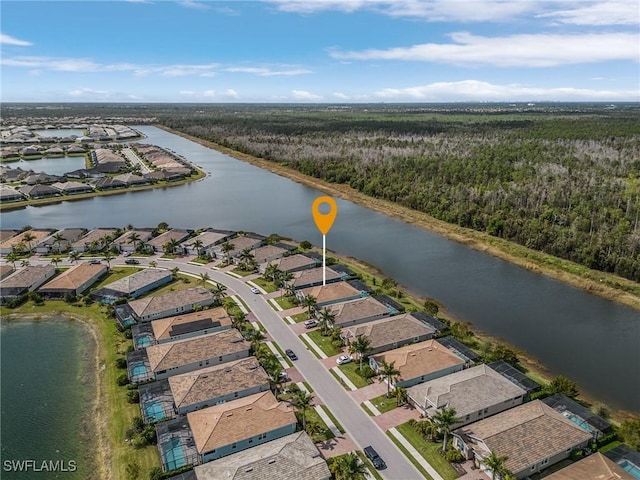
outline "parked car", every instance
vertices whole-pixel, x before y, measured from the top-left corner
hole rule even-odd
[[[340,365],[344,364],[349,363],[352,361],[352,357],[348,355],[340,355],[336,360],[337,364]]]
[[[100,259],[92,259],[87,262],[90,264],[100,264],[102,263]]]
[[[386,464],[378,454],[372,446],[368,446],[363,449],[366,456],[372,463],[376,469],[381,470],[386,468]]]
[[[132,252],[126,251],[123,254],[124,257],[129,257],[131,253]]]
[[[304,322],[304,324],[305,328],[309,329],[310,328],[316,327],[318,325],[318,321],[314,319],[310,319]]]
[[[286,348],[285,353],[291,360],[297,360],[298,358],[296,354],[291,349],[287,349]]]
[[[260,292],[259,288],[253,287],[251,288],[251,292],[255,294],[259,294]]]
[[[136,265],[140,263],[137,259],[129,258],[124,262],[127,264],[136,264]]]

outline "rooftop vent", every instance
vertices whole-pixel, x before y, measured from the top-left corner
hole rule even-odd
[[[273,464],[277,461],[274,459],[270,459],[268,462],[268,464]]]

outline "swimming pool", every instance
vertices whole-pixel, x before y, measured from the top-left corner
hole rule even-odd
[[[164,412],[162,407],[160,403],[155,402],[144,406],[145,415],[149,421],[156,421],[160,420],[164,418]]]
[[[142,335],[136,339],[136,347],[139,349],[144,348],[150,345],[151,345],[151,340],[149,335]]]
[[[187,465],[186,457],[179,438],[174,438],[162,445],[163,457],[163,462],[167,470],[172,470]]]
[[[629,473],[634,477],[640,480],[640,468],[627,460],[622,460],[619,464],[621,468],[622,468]]]
[[[134,365],[131,369],[131,373],[132,381],[136,381],[138,379],[143,378],[147,376],[147,367],[143,364],[136,364],[138,365]]]
[[[593,434],[594,428],[590,426],[587,422],[580,417],[577,416],[567,411],[561,412],[564,417],[571,421],[582,429],[589,433]]]

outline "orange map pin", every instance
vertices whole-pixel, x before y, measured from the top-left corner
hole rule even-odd
[[[312,205],[312,212],[315,223],[320,232],[324,235],[328,233],[332,226],[337,215],[337,205],[334,199],[328,196],[322,196],[315,199]],[[320,210],[320,205],[327,204],[331,207],[329,213],[323,214]]]

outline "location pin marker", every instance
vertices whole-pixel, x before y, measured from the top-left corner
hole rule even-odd
[[[337,205],[334,199],[328,196],[322,196],[315,199],[312,205],[312,212],[315,223],[318,229],[323,235],[323,286],[326,285],[326,236],[333,224],[337,215]],[[330,206],[329,212],[325,214],[320,211],[320,205],[327,204]]]

